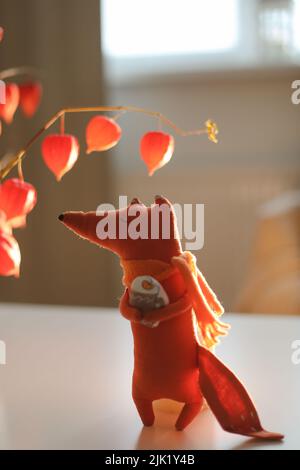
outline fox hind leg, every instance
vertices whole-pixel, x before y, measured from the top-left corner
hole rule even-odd
[[[178,431],[182,430],[190,424],[200,411],[202,407],[203,403],[203,399],[201,402],[193,403],[186,403],[183,407],[179,416],[176,422],[175,426]]]
[[[145,426],[152,426],[154,422],[155,418],[154,414],[153,409],[152,401],[150,400],[133,397],[137,410],[144,425]]]

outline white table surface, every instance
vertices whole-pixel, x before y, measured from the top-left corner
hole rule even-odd
[[[247,386],[256,403],[264,426],[269,430],[283,432],[286,436],[283,443],[264,443],[227,433],[222,430],[209,410],[202,412],[186,430],[179,433],[173,426],[177,416],[169,409],[159,409],[156,414],[156,425],[151,428],[143,428],[131,398],[131,378],[133,359],[130,325],[115,310],[67,307],[25,306],[0,304],[0,339],[6,343],[7,360],[5,365],[0,365],[0,449],[225,449],[300,449],[300,365],[293,365],[291,358],[293,341],[300,338],[300,317],[277,317],[269,316],[225,315],[232,326],[231,333],[217,349],[217,353],[239,376]]]

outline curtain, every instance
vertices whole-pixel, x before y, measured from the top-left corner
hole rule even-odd
[[[73,170],[58,184],[41,160],[41,139],[32,147],[25,159],[23,167],[25,179],[35,185],[38,191],[38,205],[29,217],[26,229],[16,230],[15,235],[20,245],[22,254],[21,277],[17,280],[13,278],[0,278],[0,301],[89,305],[110,305],[114,303],[111,276],[113,270],[111,255],[97,247],[78,239],[57,221],[57,215],[66,210],[95,210],[100,203],[109,201],[113,190],[108,156],[99,154],[87,156],[85,152],[84,129],[90,115],[67,115],[65,132],[74,134],[79,138],[81,147],[80,158]],[[29,122],[18,113],[12,126],[5,126],[0,142],[1,155],[19,150],[46,121],[61,108],[69,106],[84,106],[105,104],[100,47],[100,13],[99,0],[25,0],[0,0],[0,23],[5,29],[5,37],[0,46],[1,70],[13,66],[29,65],[35,67],[40,75],[44,90],[42,105],[36,116]],[[57,132],[58,126],[52,128],[50,132]]]

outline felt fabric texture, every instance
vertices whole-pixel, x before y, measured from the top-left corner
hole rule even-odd
[[[166,279],[177,270],[171,265],[165,262],[158,260],[124,260],[120,259],[120,264],[123,270],[124,275],[122,280],[125,287],[129,287],[134,279],[138,276],[144,275],[145,273],[150,276],[155,277],[159,282]]]
[[[200,386],[203,394],[210,408],[216,417],[223,429],[229,432],[267,440],[281,440],[284,436],[279,433],[265,431],[262,427],[254,404],[243,385],[230,369],[225,366],[218,358],[208,350],[199,346],[198,355],[198,360],[200,371]]]
[[[112,251],[118,255],[124,272],[123,282],[126,288],[120,302],[120,312],[131,324],[134,340],[134,369],[132,387],[132,394],[136,407],[145,426],[152,425],[155,419],[152,405],[153,401],[162,398],[168,398],[185,404],[176,422],[176,428],[181,431],[194,419],[202,406],[204,397],[221,425],[227,431],[265,439],[282,439],[282,434],[268,433],[262,429],[254,406],[246,390],[239,380],[209,349],[217,343],[218,337],[227,333],[227,325],[221,322],[219,317],[223,312],[223,307],[201,273],[197,268],[194,256],[190,253],[183,253],[177,232],[175,214],[169,201],[160,196],[155,199],[155,204],[148,208],[135,198],[133,203],[146,217],[150,223],[162,203],[170,207],[170,239],[164,239],[160,230],[158,239],[152,239],[149,232],[150,239],[99,238],[97,234],[97,224],[106,216],[92,213],[67,212],[59,218],[66,226],[82,237]],[[170,300],[170,305],[145,313],[147,322],[159,325],[151,328],[143,324],[144,314],[129,303],[129,291],[132,280],[139,275],[151,275],[163,286]],[[128,208],[110,212],[108,217],[115,219],[118,229],[125,219],[128,226],[133,219]]]
[[[202,407],[204,397],[224,430],[230,432],[264,439],[277,440],[282,438],[282,434],[266,432],[262,427],[255,407],[246,390],[237,377],[208,350],[200,345],[197,326],[206,324],[214,320],[210,313],[206,321],[209,310],[208,301],[220,312],[219,303],[215,295],[202,277],[209,292],[208,299],[203,294],[198,284],[198,272],[193,254],[185,252],[181,256],[171,259],[177,269],[166,263],[144,260],[120,261],[124,271],[124,283],[128,290],[134,278],[141,275],[152,275],[163,287],[173,303],[186,293],[191,302],[191,307],[184,310],[185,315],[168,316],[168,307],[164,307],[165,319],[156,329],[148,328],[139,323],[133,322],[132,327],[135,348],[134,353],[135,363],[133,379],[133,397],[143,420],[145,409],[151,408],[153,401],[162,398],[167,398],[188,404],[188,407],[184,407],[176,424],[177,429],[184,429]],[[208,342],[208,347],[214,345]],[[197,356],[195,361],[195,351]]]

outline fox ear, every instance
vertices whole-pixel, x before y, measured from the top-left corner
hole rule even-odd
[[[130,204],[131,205],[137,205],[135,204],[143,205],[143,204],[140,200],[140,199],[136,197],[134,198],[133,198]]]
[[[164,196],[156,195],[155,198],[155,203],[160,206],[161,205],[167,205],[171,207],[172,209],[172,205],[170,201],[166,198]]]
[[[167,206],[170,213],[170,227],[172,231],[172,234],[179,244],[179,248],[181,252],[180,237],[177,225],[177,219],[175,209],[172,204],[168,199],[163,196],[157,195],[156,197],[155,195],[155,200],[156,208],[158,205],[158,210],[160,210],[160,206],[164,206],[164,208],[167,208]],[[155,209],[155,204],[154,206],[154,211]]]

